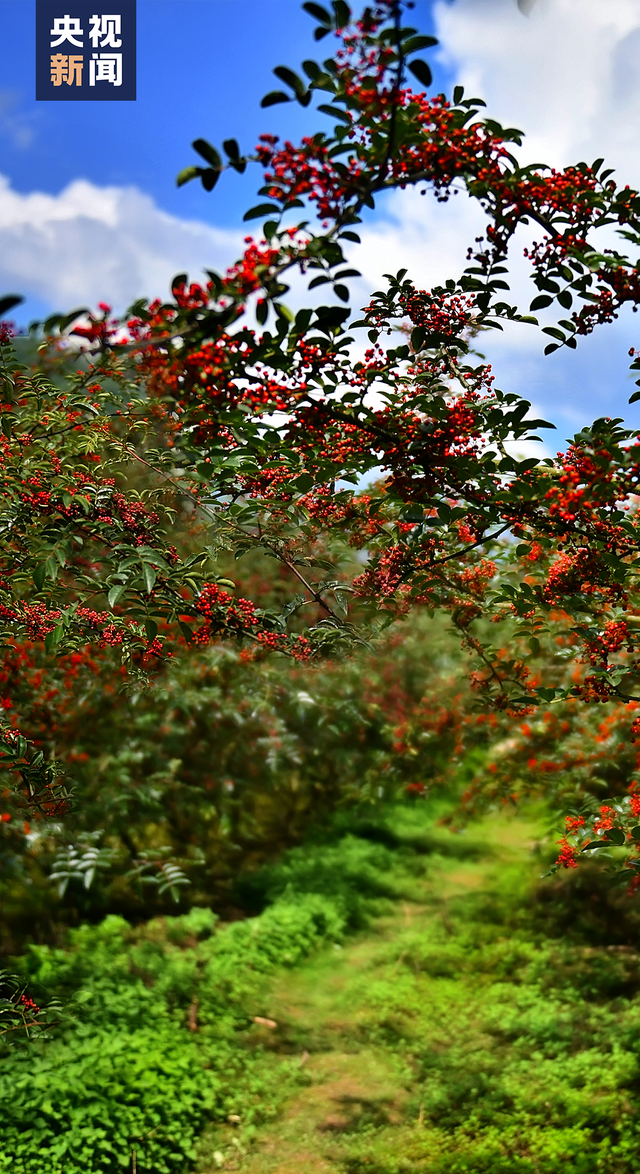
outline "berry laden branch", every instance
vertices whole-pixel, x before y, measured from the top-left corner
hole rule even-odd
[[[523,133],[481,116],[482,100],[429,95],[430,67],[415,55],[436,42],[405,23],[405,5],[383,0],[354,18],[346,3],[304,5],[336,49],[324,62],[304,61],[303,76],[282,65],[274,71],[286,89],[267,94],[263,106],[294,100],[331,125],[292,144],[265,133],[250,156],[226,139],[227,164],[206,139],[193,142],[205,165],[185,168],[177,182],[199,178],[210,192],[225,170],[263,169],[258,203],[244,218],[262,220],[262,232],[225,273],[208,272],[202,285],[178,274],[168,301],[138,301],[121,321],[106,306],[47,320],[36,364],[22,361],[3,328],[0,611],[6,648],[42,641],[49,656],[63,658],[93,645],[120,649],[125,674],[141,678],[169,656],[186,655],[186,645],[234,639],[253,657],[276,651],[303,661],[349,651],[416,607],[448,613],[477,665],[472,678],[481,698],[517,717],[543,702],[627,700],[640,694],[640,546],[638,540],[639,434],[618,420],[598,419],[553,460],[516,456],[548,422],[530,419],[530,403],[496,387],[492,369],[472,347],[477,333],[546,317],[547,352],[577,347],[578,339],[640,301],[640,263],[610,248],[598,250],[598,230],[614,226],[621,240],[640,246],[640,195],[617,185],[601,160],[563,168],[520,166],[514,154]],[[416,187],[443,202],[462,189],[487,212],[486,234],[470,246],[466,270],[432,290],[417,289],[406,269],[388,276],[357,316],[347,307],[359,226],[381,191]],[[20,802],[53,810],[65,799],[40,748],[24,737],[8,700],[4,739]],[[290,594],[279,609],[235,595],[227,560],[250,552],[280,561]],[[523,312],[508,301],[509,254],[516,230],[534,223],[546,234],[526,247],[535,295]],[[309,278],[309,291],[326,288],[327,303],[292,311],[284,301],[291,272]],[[542,634],[555,631],[565,652],[548,660],[537,657]],[[505,634],[497,650],[488,641],[489,622]],[[640,352],[633,350],[630,369],[640,373]],[[37,786],[20,776],[40,769]]]

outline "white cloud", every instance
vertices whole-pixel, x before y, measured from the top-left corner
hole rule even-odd
[[[640,187],[640,0],[537,0],[527,19],[512,0],[435,0],[434,14],[442,61],[455,83],[463,83],[468,96],[482,97],[487,103],[487,115],[525,132],[524,146],[515,152],[522,162],[542,162],[558,167],[603,156],[616,171],[618,182]],[[544,337],[533,327],[507,326],[503,334],[484,335],[478,344],[493,363],[498,385],[506,391],[517,391],[533,401],[535,412],[559,421],[558,440],[595,415],[630,415],[626,351],[637,342],[636,319],[630,314],[580,343],[577,353],[560,352],[543,359]],[[406,267],[416,283],[427,288],[447,277],[457,277],[465,267],[466,250],[484,230],[487,219],[479,207],[460,194],[441,206],[429,195],[423,198],[416,191],[396,192],[387,202],[384,216],[364,229],[362,251],[352,256],[366,278],[357,294],[379,284],[382,272]],[[527,238],[539,237],[539,231],[521,229],[511,248],[511,301],[525,308],[537,291],[530,282],[522,251]]]
[[[520,157],[527,162],[539,161],[559,166],[605,155],[609,165],[619,168],[622,182],[640,183],[640,73],[637,66],[640,47],[640,0],[538,0],[527,19],[512,0],[457,0],[453,5],[437,0],[434,9],[437,32],[442,44],[441,57],[470,95],[485,99],[490,114],[505,124],[518,126],[527,133]]]
[[[428,289],[462,272],[466,265],[466,249],[482,233],[488,220],[479,205],[462,193],[452,196],[447,203],[437,203],[429,192],[424,198],[416,188],[403,192],[396,192],[388,200],[385,219],[367,224],[360,232],[363,244],[354,257],[363,273],[366,290],[378,287],[383,272],[395,273],[399,268],[407,268],[409,277]]]
[[[544,162],[557,167],[602,156],[619,171],[619,181],[640,184],[640,0],[538,0],[526,18],[513,0],[435,0],[434,15],[442,62],[470,96],[482,97],[487,103],[487,114],[508,126],[518,126],[526,132],[523,148],[515,151],[524,162]],[[367,279],[378,282],[382,272],[406,266],[415,279],[429,286],[462,272],[467,248],[484,229],[487,221],[479,206],[460,194],[443,205],[412,191],[394,193],[386,204],[386,217],[363,231],[363,252],[357,257]],[[525,297],[528,293],[522,256],[525,233],[521,230],[513,252],[515,292]],[[526,347],[530,334],[522,332],[522,346]]]
[[[178,272],[187,271],[193,280],[201,279],[203,267],[226,268],[241,251],[242,234],[219,229],[197,221],[182,220],[161,210],[150,197],[134,187],[100,187],[78,178],[56,196],[38,192],[22,194],[12,189],[8,180],[0,175],[0,288],[29,294],[62,311],[86,302],[90,307],[103,300],[122,310],[138,296],[166,296],[171,278]]]
[[[468,94],[485,98],[490,116],[526,131],[524,146],[518,153],[523,161],[542,161],[557,167],[602,156],[617,169],[618,181],[640,186],[640,0],[536,0],[529,17],[524,17],[513,0],[434,0],[434,14],[442,59],[454,81],[464,84]],[[166,292],[170,278],[182,269],[199,278],[203,265],[224,269],[240,251],[242,235],[168,215],[138,188],[100,187],[78,179],[57,196],[17,193],[0,176],[0,289],[16,289],[61,309],[108,300],[120,309],[139,296]],[[633,329],[638,319],[629,317],[581,342],[575,355],[563,352],[542,359],[544,339],[534,328],[515,327],[480,341],[494,365],[498,386],[523,393],[536,404],[535,413],[563,419],[562,436],[590,415],[627,413],[628,384],[626,350],[637,338]],[[467,247],[485,230],[486,218],[477,204],[461,194],[443,204],[412,190],[394,193],[362,229],[363,244],[350,255],[364,277],[352,284],[354,307],[363,305],[386,273],[405,267],[418,284],[428,288],[464,270]],[[513,301],[526,306],[532,293],[522,256],[523,236],[513,245]],[[307,301],[306,281],[294,279],[289,299],[295,306]]]

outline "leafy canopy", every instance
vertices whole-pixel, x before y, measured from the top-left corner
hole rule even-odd
[[[598,229],[615,227],[623,247],[640,245],[640,197],[597,161],[564,168],[518,165],[521,132],[483,117],[479,98],[427,96],[431,71],[418,54],[435,42],[406,24],[403,3],[383,0],[356,17],[338,0],[329,8],[307,3],[319,41],[332,37],[334,56],[273,71],[284,88],[267,94],[263,106],[294,100],[330,121],[295,145],[264,134],[251,155],[228,138],[221,153],[203,138],[192,145],[206,165],[186,167],[177,182],[199,179],[211,191],[224,171],[261,167],[260,201],[244,218],[264,222],[235,265],[199,285],[178,274],[169,301],[138,301],[123,321],[82,309],[46,321],[37,365],[16,353],[6,326],[2,338],[0,619],[5,649],[42,644],[49,657],[83,656],[94,647],[118,649],[130,680],[153,671],[154,663],[210,642],[236,640],[248,661],[275,652],[301,662],[350,651],[414,606],[445,610],[476,660],[474,684],[491,703],[517,716],[540,704],[570,698],[635,702],[639,695],[637,486],[640,476],[638,434],[617,420],[597,419],[555,460],[518,459],[513,452],[547,422],[530,419],[528,401],[496,388],[490,368],[472,348],[476,333],[546,316],[547,353],[568,346],[640,300],[640,265],[621,251],[598,249]],[[357,317],[349,309],[350,258],[363,217],[383,192],[414,185],[444,201],[457,189],[480,201],[489,222],[463,273],[430,291],[416,288],[406,268],[389,276]],[[55,763],[9,719],[2,729],[2,752],[22,802],[48,814],[64,811],[68,788]],[[276,561],[285,570],[289,592],[279,607],[236,595],[224,566],[250,552]],[[536,295],[523,311],[509,301],[509,249],[516,230],[524,224],[542,236],[526,248]],[[550,630],[566,640],[567,656],[584,667],[573,681],[556,683],[528,663]],[[327,303],[292,312],[285,301],[292,272],[308,276],[309,290],[326,289]],[[506,625],[507,647],[487,643],[478,624],[489,619]],[[365,330],[370,346],[363,351],[350,333]]]

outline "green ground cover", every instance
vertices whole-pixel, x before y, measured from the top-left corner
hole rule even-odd
[[[29,1174],[83,1174],[134,1169],[161,1174],[241,1169],[250,1174],[291,1174],[295,1171],[392,1174],[540,1174],[636,1171],[640,1160],[640,970],[634,902],[610,892],[597,869],[540,883],[544,862],[536,847],[544,822],[504,816],[457,836],[435,826],[433,808],[392,808],[376,823],[355,822],[323,840],[303,846],[238,886],[238,900],[258,915],[220,927],[207,909],[134,927],[115,916],[73,932],[68,950],[34,946],[22,961],[36,992],[62,998],[67,1014],[50,1041],[8,1052],[0,1064],[1,1138],[0,1170]]]

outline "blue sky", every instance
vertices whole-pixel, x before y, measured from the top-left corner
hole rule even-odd
[[[0,171],[10,182],[12,191],[25,195],[37,191],[55,196],[79,178],[99,187],[135,187],[152,198],[159,208],[183,220],[210,223],[219,228],[242,228],[242,217],[260,183],[260,171],[251,168],[242,176],[227,173],[212,195],[205,193],[197,181],[178,189],[174,178],[185,165],[200,161],[190,146],[192,139],[202,136],[219,145],[225,137],[236,137],[244,151],[252,148],[263,131],[295,139],[309,130],[308,114],[296,104],[260,109],[261,97],[278,84],[271,71],[277,63],[298,67],[303,58],[322,56],[328,42],[318,45],[311,39],[315,23],[295,0],[137,0],[137,102],[36,102],[34,75],[35,0],[1,0],[3,39],[12,51],[3,54],[0,69]],[[28,295],[17,316],[22,323],[64,304],[38,292],[26,273],[15,291]],[[411,19],[421,31],[433,31],[431,0],[417,0]],[[435,66],[440,88],[447,84],[447,71]],[[131,299],[143,292],[132,288]],[[61,1],[61,14],[70,7]],[[327,120],[316,116],[318,126]]]
[[[0,67],[0,292],[20,292],[28,296],[18,321],[106,299],[123,308],[137,296],[165,294],[171,274],[186,269],[196,278],[204,266],[223,268],[234,260],[245,232],[241,217],[259,183],[259,171],[225,174],[212,195],[195,183],[176,189],[176,172],[196,159],[189,143],[200,135],[219,145],[224,137],[237,137],[243,150],[252,147],[263,130],[294,138],[322,124],[323,118],[294,104],[260,110],[260,97],[275,84],[272,67],[321,56],[329,42],[313,43],[313,22],[294,0],[138,0],[138,98],[136,102],[36,102],[34,95],[34,0],[1,0],[4,51]],[[626,182],[640,186],[640,0],[537,0],[529,19],[518,11],[515,0],[418,0],[410,19],[420,30],[438,34],[442,47],[428,58],[435,69],[435,88],[449,91],[458,80],[487,101],[492,116],[528,131],[523,157],[559,165],[605,154]],[[640,416],[640,407],[628,408],[627,348],[639,344],[635,319],[630,315],[582,344],[577,353],[543,358],[544,337],[521,328],[500,339],[483,338],[483,348],[494,363],[498,385],[531,397],[537,411],[559,422],[558,444],[586,420],[600,414]],[[362,305],[384,272],[405,265],[425,287],[461,271],[467,246],[485,223],[463,195],[445,205],[398,192],[370,216],[356,262],[365,275],[353,290],[354,306]],[[518,263],[513,292],[526,302],[531,295]]]
[[[253,147],[262,131],[297,137],[309,130],[309,114],[294,103],[262,110],[259,103],[266,91],[280,86],[271,69],[281,63],[297,68],[301,59],[325,56],[330,42],[313,43],[314,22],[295,0],[137,0],[138,39],[138,92],[137,102],[36,102],[34,95],[34,48],[35,4],[32,0],[1,0],[3,39],[13,50],[4,54],[0,68],[2,169],[18,191],[42,190],[54,194],[79,175],[99,185],[135,184],[175,215],[210,220],[223,227],[240,223],[239,209],[252,197],[258,172],[229,176],[210,196],[197,183],[177,190],[174,177],[187,164],[198,161],[189,144],[197,136],[219,143],[224,138],[237,137],[243,150]],[[418,0],[410,19],[421,31],[433,31],[430,0]],[[438,68],[442,87],[447,72]],[[61,0],[61,13],[71,5]],[[327,121],[318,115],[318,126]]]

